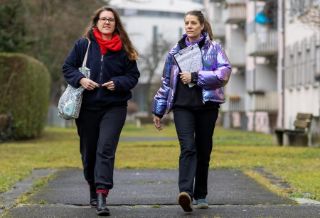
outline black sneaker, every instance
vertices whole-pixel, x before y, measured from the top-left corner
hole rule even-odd
[[[185,212],[192,212],[193,210],[192,206],[192,202],[191,198],[189,194],[185,192],[181,192],[178,196],[178,202],[179,204]]]

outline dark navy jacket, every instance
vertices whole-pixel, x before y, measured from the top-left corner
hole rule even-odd
[[[120,51],[112,52],[114,51],[107,51],[106,55],[101,55],[99,45],[91,34],[90,40],[91,42],[88,53],[88,58],[86,66],[90,69],[90,79],[101,85],[111,80],[115,83],[115,90],[111,91],[104,87],[95,88],[93,91],[85,90],[83,96],[82,107],[89,108],[101,108],[114,105],[127,105],[127,101],[132,97],[131,90],[137,84],[140,74],[135,61],[130,61],[123,47]],[[88,40],[85,38],[81,38],[76,43],[66,59],[62,69],[64,77],[68,84],[72,85],[74,87],[79,87],[80,85],[79,80],[84,77],[78,69],[82,64],[88,44]]]

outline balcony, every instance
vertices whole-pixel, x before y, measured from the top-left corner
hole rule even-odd
[[[268,64],[257,64],[255,68],[255,70],[247,70],[245,75],[246,79],[246,91],[250,94],[255,94],[253,95],[260,94],[269,93],[275,90],[277,90],[277,74],[276,65]]]
[[[265,111],[269,112],[273,111],[277,111],[278,107],[278,93],[276,92],[268,92],[262,95],[255,95],[254,98],[253,110],[258,111]]]
[[[218,21],[213,21],[213,25],[212,26],[213,30],[213,34],[214,38],[221,39],[225,37],[225,32],[226,32],[224,23],[222,23]]]
[[[233,67],[235,67],[240,68],[245,67],[246,60],[245,51],[240,47],[235,47],[233,48],[227,49],[227,55],[232,66]]]
[[[248,36],[247,45],[247,54],[251,56],[270,56],[276,54],[277,54],[278,46],[278,34],[276,30],[270,29],[265,29],[265,31],[260,32],[253,32]]]
[[[213,4],[212,13],[212,19],[210,20],[213,31],[214,37],[220,39],[225,37],[225,34],[226,30],[224,21],[225,13],[225,8],[224,4]]]
[[[228,7],[226,11],[225,22],[225,23],[232,24],[237,24],[245,22],[246,18],[246,4],[244,3],[235,3],[229,4],[228,2]]]
[[[227,4],[246,4],[246,0],[225,0]]]
[[[234,112],[241,112],[245,111],[244,100],[241,96],[237,96],[233,95],[234,96],[229,96],[226,101],[223,105],[223,111]]]

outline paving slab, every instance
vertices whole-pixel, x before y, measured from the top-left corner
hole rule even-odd
[[[177,205],[176,199],[178,194],[178,187],[177,183],[178,177],[178,170],[115,170],[114,175],[114,187],[110,192],[108,199],[108,205]],[[208,194],[207,198],[211,205],[257,205],[294,204],[294,201],[280,197],[269,191],[264,187],[259,184],[239,171],[235,170],[214,170],[209,172],[208,185]],[[62,171],[57,172],[55,179],[51,180],[48,185],[31,198],[31,202],[46,202],[50,204],[55,204],[78,205],[83,206],[88,205],[89,199],[89,191],[88,186],[84,180],[82,170],[78,169],[67,169]]]
[[[160,206],[158,209],[151,206],[110,206],[109,208],[111,212],[111,217],[127,217],[136,218],[171,217],[181,217],[185,218],[190,217],[213,218],[299,218],[303,217],[310,218],[320,218],[320,207],[312,206],[301,206],[279,205],[259,205],[255,206],[231,205],[211,205],[209,209],[206,210],[196,209],[191,213],[185,213],[177,206]],[[23,205],[13,209],[3,217],[8,218],[12,217],[17,218],[70,218],[93,218],[98,216],[95,213],[95,209],[87,207],[81,207],[62,205]]]
[[[33,185],[35,181],[48,176],[52,174],[57,171],[54,169],[36,169],[32,171],[31,175],[26,178],[25,179],[18,182],[8,191],[3,193],[0,193],[0,215],[2,214],[4,210],[13,207],[16,203],[16,199],[26,192],[31,190]]]
[[[304,217],[313,218],[320,217],[320,205],[298,205],[292,200],[280,197],[272,193],[239,171],[235,170],[213,170],[209,172],[209,190],[208,199],[210,203],[208,210],[195,209],[193,213],[184,213],[180,207],[176,204],[176,197],[178,193],[177,181],[178,177],[178,170],[115,170],[114,177],[115,185],[108,198],[108,202],[112,217],[177,217],[234,218],[264,217],[297,218]],[[28,204],[20,205],[9,210],[4,215],[5,218],[14,217],[14,218],[77,217],[82,218],[98,217],[95,213],[95,209],[88,206],[88,186],[83,178],[82,170],[73,168],[58,171],[53,179],[37,193],[31,198]]]

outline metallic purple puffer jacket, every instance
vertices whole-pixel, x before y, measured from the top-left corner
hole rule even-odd
[[[224,87],[228,81],[231,73],[231,66],[227,57],[225,53],[221,47],[218,43],[210,40],[208,36],[206,36],[205,43],[201,49],[202,55],[203,68],[198,73],[198,80],[197,85],[202,87],[203,102],[211,101],[213,102],[224,103],[225,99],[224,94]],[[166,112],[169,113],[173,105],[173,101],[175,93],[179,71],[177,64],[172,56],[180,50],[180,47],[177,43],[171,50],[167,56],[166,61],[164,67],[162,78],[162,84],[154,97],[152,113],[158,115],[164,115]]]

